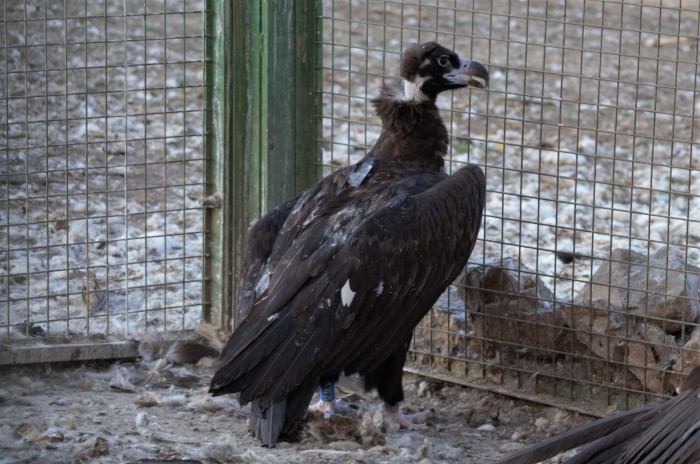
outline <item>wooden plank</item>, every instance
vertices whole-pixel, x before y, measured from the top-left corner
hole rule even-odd
[[[256,163],[259,159],[260,196],[259,211],[260,216],[318,181],[320,147],[317,142],[320,123],[317,119],[320,109],[321,96],[318,90],[318,78],[320,69],[318,40],[320,27],[319,17],[320,5],[319,0],[277,0],[259,2],[260,10],[253,10],[251,38],[251,48],[253,56],[261,59],[260,63],[254,58],[248,60],[255,74],[250,81],[260,83],[253,88],[260,90],[251,120],[259,120],[259,126],[251,127],[260,131],[252,133],[252,138],[260,134],[260,156],[255,158]],[[258,101],[260,112],[255,113]],[[254,28],[257,23],[261,25],[260,29]]]
[[[320,0],[308,0],[304,2],[295,2],[295,29],[294,42],[295,74],[296,87],[294,104],[295,112],[295,193],[301,192],[319,180],[322,174],[322,156],[320,140],[321,136],[321,116],[322,100],[321,85],[323,73],[322,65],[323,51],[320,45],[322,38],[322,22],[317,18],[321,17],[322,5]]]
[[[232,81],[230,105],[226,109],[226,115],[231,122],[232,133],[229,162],[228,181],[232,193],[227,203],[230,207],[226,214],[231,216],[230,223],[231,239],[229,248],[223,251],[230,259],[230,289],[231,300],[222,310],[223,315],[221,327],[231,331],[236,325],[234,308],[235,296],[247,229],[253,220],[260,217],[262,210],[262,199],[265,195],[261,183],[261,170],[264,147],[261,143],[262,134],[265,130],[261,116],[261,97],[263,90],[260,83],[263,58],[260,51],[261,41],[266,40],[260,34],[262,2],[250,2],[237,0],[233,2],[232,21],[232,43],[224,58],[230,64],[228,73]]]
[[[248,14],[249,20],[245,28],[235,33],[243,35],[247,45],[245,50],[236,49],[237,55],[233,57],[236,69],[246,69],[248,73],[247,80],[247,88],[235,90],[244,91],[248,102],[249,114],[237,113],[234,117],[245,116],[245,120],[236,123],[237,126],[244,125],[247,139],[244,152],[237,149],[235,155],[244,157],[246,170],[244,178],[235,177],[234,181],[244,185],[246,189],[242,194],[245,201],[243,215],[251,220],[259,218],[266,212],[268,183],[267,178],[267,161],[268,147],[265,139],[269,131],[267,101],[268,84],[267,80],[268,66],[267,45],[269,40],[266,28],[268,20],[268,0],[261,0],[256,2],[250,2],[247,12],[243,11],[243,15]]]
[[[84,361],[102,359],[136,358],[145,355],[156,358],[163,357],[172,344],[177,341],[191,339],[195,336],[192,330],[170,332],[151,332],[126,340],[108,339],[102,335],[84,336],[67,336],[49,337],[38,339],[16,339],[0,343],[0,365],[9,365],[56,362]]]
[[[295,176],[296,162],[295,97],[298,85],[295,73],[297,58],[295,52],[295,8],[301,8],[305,2],[295,2],[291,0],[276,0],[268,3],[268,18],[266,36],[270,38],[265,51],[268,58],[268,64],[263,84],[269,96],[265,110],[269,129],[266,138],[267,157],[266,170],[269,181],[266,209],[268,211],[296,194]]]
[[[28,345],[4,345],[0,353],[0,365],[10,365],[29,364],[51,362],[84,361],[102,359],[134,358],[140,356],[139,349],[139,342],[135,340],[128,341],[94,342],[55,344],[50,345],[45,343]]]
[[[223,315],[221,327],[231,331],[235,325],[234,314],[234,307],[236,287],[235,280],[239,274],[244,240],[248,226],[253,217],[249,205],[249,197],[251,189],[251,170],[255,171],[248,158],[253,138],[249,125],[251,106],[251,99],[249,93],[253,85],[250,66],[247,62],[250,44],[248,31],[251,27],[250,11],[254,2],[237,1],[233,2],[232,21],[232,42],[223,57],[230,65],[227,75],[232,81],[230,105],[226,109],[226,116],[231,122],[230,129],[232,133],[229,162],[230,166],[227,176],[231,191],[231,196],[228,200],[231,231],[230,247],[222,251],[230,258],[230,293],[231,299],[222,310]]]
[[[209,33],[216,35],[210,57],[214,62],[208,75],[211,109],[215,114],[212,120],[221,122],[207,127],[220,135],[213,134],[209,142],[216,145],[212,152],[212,186],[207,192],[221,192],[223,196],[223,209],[213,213],[207,232],[207,250],[211,250],[206,269],[208,281],[205,293],[213,322],[229,329],[235,326],[233,306],[236,284],[231,281],[238,276],[245,236],[250,223],[271,209],[314,183],[320,164],[320,147],[317,142],[320,122],[318,118],[321,96],[318,90],[320,68],[317,61],[320,54],[318,45],[320,0],[288,0],[251,2],[236,0],[232,3],[209,0],[207,5],[214,9],[214,19],[219,14],[229,17],[230,27],[225,27],[226,21],[214,21],[216,25]]]
[[[579,406],[580,402],[569,401],[562,398],[532,394],[489,382],[482,383],[471,381],[465,377],[454,375],[441,374],[431,369],[406,365],[403,370],[406,372],[421,376],[430,378],[503,395],[551,407],[557,407],[562,409],[597,418],[607,417],[608,415],[602,405],[594,403],[587,403],[586,408]]]
[[[205,77],[206,87],[205,137],[204,146],[206,161],[206,195],[209,200],[205,215],[205,240],[203,304],[203,320],[224,327],[229,325],[233,298],[233,281],[232,246],[235,235],[235,190],[232,182],[233,164],[232,148],[236,143],[237,134],[234,130],[231,113],[242,109],[236,106],[246,102],[233,99],[234,77],[231,67],[229,50],[233,47],[233,22],[236,17],[230,2],[221,2],[217,0],[207,0],[205,17],[206,53]]]

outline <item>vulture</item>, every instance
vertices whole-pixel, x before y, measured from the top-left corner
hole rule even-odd
[[[250,227],[246,238],[235,308],[240,323],[222,350],[209,390],[214,395],[237,393],[240,404],[251,403],[249,428],[264,446],[274,446],[281,436],[292,434],[302,422],[313,395],[321,385],[326,392],[341,375],[360,374],[366,390],[376,389],[392,416],[404,426],[421,425],[427,415],[404,416],[397,405],[403,400],[402,371],[414,328],[466,264],[480,229],[485,199],[485,177],[480,167],[470,164],[447,176],[443,166],[448,144],[448,134],[435,102],[442,91],[467,87],[486,88],[489,76],[484,65],[464,58],[437,43],[430,42],[407,47],[400,62],[404,88],[385,88],[371,101],[382,122],[382,131],[373,148],[357,163],[338,170],[299,195],[277,207]]]
[[[553,438],[531,448],[518,452],[498,464],[534,464],[571,449],[589,443],[591,444],[563,463],[570,464],[700,464],[700,366],[693,369],[684,382],[680,394],[661,404],[652,404],[597,421]]]

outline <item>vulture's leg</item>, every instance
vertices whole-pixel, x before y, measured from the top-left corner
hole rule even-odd
[[[322,412],[325,418],[329,418],[333,414],[338,414],[347,415],[355,412],[357,408],[355,405],[345,403],[344,401],[335,398],[335,383],[337,379],[333,380],[321,379],[319,386],[319,394],[320,400],[308,408],[309,412]]]
[[[410,343],[410,336],[403,345],[393,354],[388,358],[375,370],[367,373],[364,377],[365,387],[368,390],[375,388],[380,398],[385,402],[386,408],[389,414],[401,427],[409,429],[420,429],[426,427],[425,422],[432,415],[433,411],[427,410],[416,414],[406,415],[401,412],[399,404],[404,398],[404,394],[402,386],[402,373]]]

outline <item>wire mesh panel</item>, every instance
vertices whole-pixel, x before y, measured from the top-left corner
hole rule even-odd
[[[452,379],[503,384],[509,388],[538,393],[547,392],[572,400],[596,397],[606,404],[631,407],[652,397],[672,394],[688,371],[700,361],[699,296],[700,266],[700,88],[698,84],[700,17],[697,1],[653,1],[641,3],[613,1],[555,2],[540,0],[496,2],[484,1],[342,1],[324,2],[322,47],[324,55],[322,137],[324,173],[359,160],[378,137],[380,125],[369,103],[384,82],[398,83],[400,53],[411,43],[435,40],[487,66],[492,74],[489,91],[461,91],[438,98],[452,140],[447,169],[453,171],[468,162],[482,166],[487,176],[487,202],[482,232],[467,269],[415,331],[413,358]]]
[[[203,118],[204,114],[203,41],[203,0],[144,0],[86,1],[6,0],[0,2],[0,248],[0,336],[6,340],[45,335],[120,335],[191,328],[200,321],[203,241],[202,211],[198,201],[203,195]]]

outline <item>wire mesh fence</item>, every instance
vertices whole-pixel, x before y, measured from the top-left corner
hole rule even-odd
[[[603,404],[627,408],[655,397],[673,394],[684,374],[700,361],[699,297],[700,279],[700,197],[700,89],[698,82],[700,15],[697,1],[507,1],[342,1],[324,2],[322,19],[324,63],[322,129],[324,173],[359,160],[379,137],[380,124],[369,103],[384,82],[398,81],[400,52],[412,43],[435,40],[465,56],[486,64],[492,74],[489,92],[474,90],[441,96],[438,103],[451,136],[448,169],[454,170],[469,162],[481,165],[487,175],[487,202],[482,233],[468,268],[416,330],[413,345],[415,366],[453,380],[506,387],[514,391],[554,394],[564,400],[598,399]]]
[[[378,138],[380,127],[369,102],[384,82],[397,81],[400,53],[411,43],[434,40],[488,66],[491,73],[491,89],[461,91],[438,100],[451,136],[448,171],[476,162],[487,174],[488,196],[482,233],[468,268],[416,330],[413,348],[414,367],[459,381],[500,385],[519,391],[547,392],[572,400],[593,398],[623,407],[671,394],[691,367],[700,362],[700,258],[697,184],[700,179],[700,93],[698,82],[700,11],[697,1],[631,2],[609,1],[324,1],[320,44],[323,66],[321,126],[324,174],[360,159]],[[82,1],[0,1],[0,331],[2,339],[25,339],[45,335],[119,335],[193,328],[200,321],[204,229],[199,199],[204,196],[204,1],[162,0]]]
[[[201,309],[203,238],[202,211],[198,202],[204,189],[203,118],[204,5],[202,0],[127,0],[95,2],[83,0],[0,1],[0,246],[0,338],[16,340],[40,336],[91,335],[130,335],[146,332],[191,329],[200,321]]]

